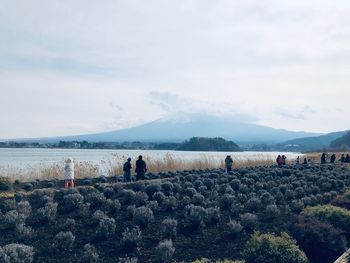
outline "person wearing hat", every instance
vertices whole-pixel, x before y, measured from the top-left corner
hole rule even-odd
[[[124,164],[123,167],[124,174],[123,179],[124,182],[130,182],[131,180],[131,170],[132,168],[131,163],[131,159],[130,156]]]
[[[73,158],[68,158],[65,163],[65,169],[64,167],[65,173],[65,188],[68,189],[69,187],[73,188],[74,186],[74,163],[72,159]]]
[[[141,154],[138,158],[138,160],[136,162],[136,167],[135,172],[137,173],[136,180],[144,180],[145,173],[147,172],[147,168],[146,164],[144,160],[142,160],[142,156]]]
[[[230,172],[231,171],[232,171],[233,160],[230,155],[227,155],[225,159],[225,163],[226,173]]]

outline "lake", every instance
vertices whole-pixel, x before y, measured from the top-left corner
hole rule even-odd
[[[131,157],[133,161],[140,155],[147,156],[153,159],[162,159],[168,154],[175,158],[180,158],[183,160],[191,160],[205,157],[218,162],[224,159],[227,155],[231,155],[234,160],[252,160],[261,159],[261,158],[274,160],[278,154],[283,154],[287,156],[287,160],[295,159],[301,153],[264,152],[203,152],[181,151],[157,150],[104,150],[70,149],[49,149],[27,148],[0,148],[0,167],[13,168],[17,168],[22,169],[28,167],[34,167],[40,165],[62,164],[66,158],[70,157],[79,162],[86,161],[93,163],[97,165],[107,161],[115,161]]]

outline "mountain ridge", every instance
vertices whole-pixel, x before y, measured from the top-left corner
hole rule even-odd
[[[340,137],[334,140],[330,143],[330,147],[333,149],[350,149],[350,131],[349,131]]]
[[[279,147],[286,150],[303,151],[314,151],[326,149],[330,148],[330,146],[333,141],[338,139],[347,134],[348,130],[344,131],[342,131],[334,132],[318,136],[299,138],[291,140],[289,140],[277,145]]]
[[[167,117],[144,124],[130,128],[98,133],[69,136],[61,136],[42,138],[38,138],[18,139],[18,141],[35,142],[57,142],[61,140],[68,141],[81,141],[85,140],[91,142],[122,142],[129,141],[152,142],[181,142],[192,137],[221,137],[229,140],[233,140],[238,143],[250,142],[259,143],[267,143],[274,144],[293,139],[307,137],[318,136],[322,133],[315,133],[299,131],[290,131],[282,129],[277,129],[257,124],[244,122],[228,117],[221,117],[206,115],[198,115],[192,116],[186,115],[186,118],[171,118]]]

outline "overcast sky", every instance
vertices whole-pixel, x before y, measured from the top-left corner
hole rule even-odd
[[[0,138],[36,137],[90,133],[130,127],[174,114],[179,111],[189,113],[197,112],[227,116],[277,128],[323,132],[350,129],[350,0],[263,0],[147,0],[105,0],[101,1],[79,0],[0,0]]]

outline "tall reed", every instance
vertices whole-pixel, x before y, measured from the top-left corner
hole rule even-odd
[[[167,153],[161,158],[156,158],[149,156],[142,156],[147,165],[148,171],[154,173],[169,171],[172,171],[213,168],[224,168],[224,160],[216,158],[203,154],[199,154],[198,158],[190,159],[180,158],[169,153]],[[38,165],[33,167],[29,166],[22,168],[4,167],[0,167],[0,176],[5,176],[11,178],[12,180],[29,181],[39,179],[39,180],[64,179],[64,160],[60,162],[52,164],[45,164],[41,163]],[[75,178],[96,177],[103,175],[108,176],[119,175],[123,175],[123,164],[128,156],[115,154],[111,160],[103,160],[98,164],[86,161],[80,162],[75,162]],[[264,154],[260,154],[249,158],[239,158],[232,156],[234,160],[233,167],[238,168],[263,165],[271,165],[275,163],[274,159]],[[132,160],[133,172],[135,168],[135,160]]]

